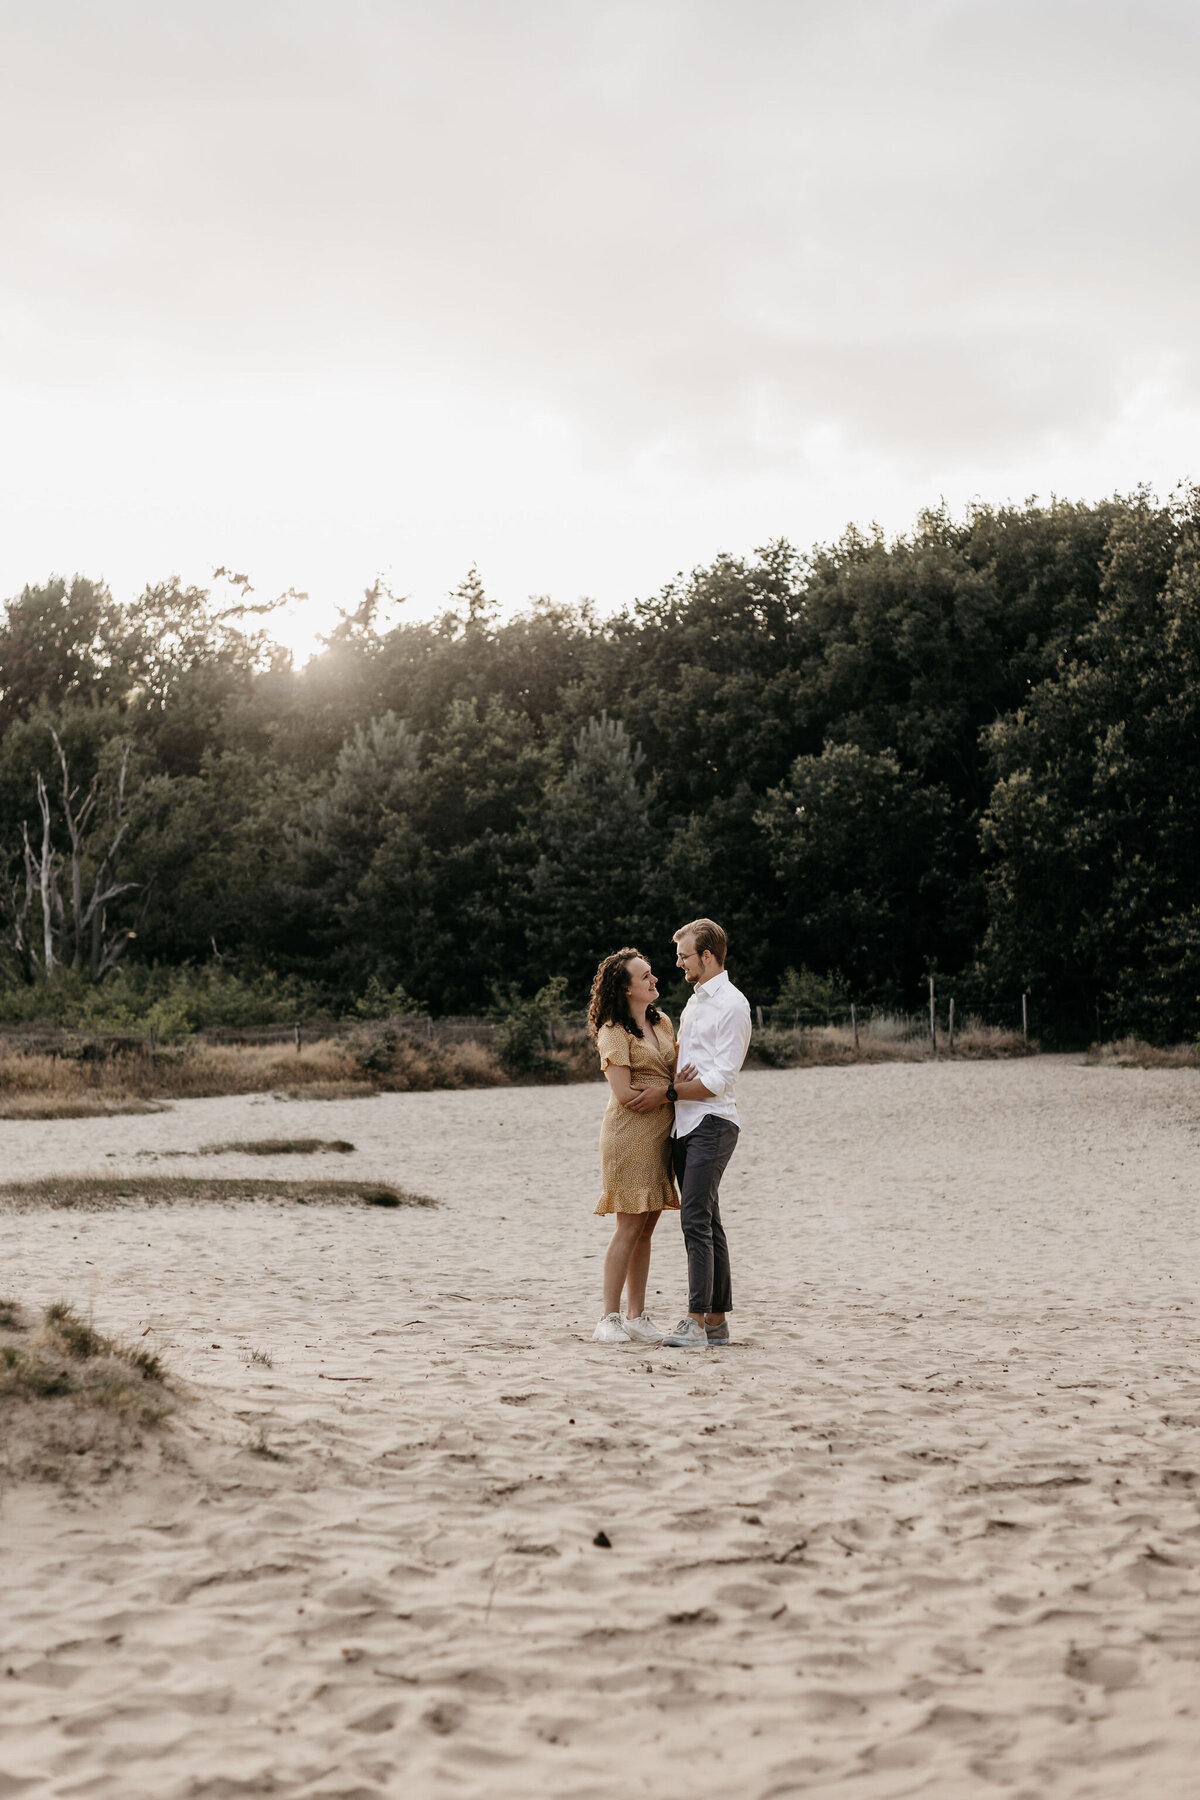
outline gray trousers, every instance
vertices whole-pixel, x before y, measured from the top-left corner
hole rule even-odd
[[[689,1298],[689,1313],[724,1313],[732,1306],[729,1257],[719,1209],[719,1184],[738,1141],[739,1128],[730,1121],[707,1114],[690,1134],[673,1140],[673,1167],[681,1198],[681,1224],[688,1260]]]

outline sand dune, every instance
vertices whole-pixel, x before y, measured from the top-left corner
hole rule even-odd
[[[727,1181],[738,1343],[702,1354],[591,1345],[605,1223],[592,1217],[600,1087],[393,1096],[326,1105],[255,1097],[187,1102],[153,1117],[0,1125],[5,1179],[84,1172],[190,1171],[189,1148],[261,1135],[345,1136],[359,1147],[338,1166],[437,1196],[439,1209],[384,1212],[276,1205],[0,1211],[1,1293],[93,1304],[105,1330],[146,1331],[193,1395],[171,1427],[171,1459],[77,1492],[22,1485],[0,1495],[0,1800],[19,1795],[178,1800],[242,1795],[600,1800],[710,1790],[741,1800],[830,1795],[1172,1800],[1196,1794],[1200,1728],[1200,1365],[1197,1354],[1200,1092],[1194,1072],[1097,1069],[1050,1057],[1024,1063],[817,1069],[746,1076],[743,1143]],[[684,1297],[678,1223],[668,1217],[657,1238],[653,1307],[673,1319]],[[196,1172],[287,1175],[295,1159],[206,1155]]]

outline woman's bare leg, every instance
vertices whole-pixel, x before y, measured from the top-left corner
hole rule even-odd
[[[636,1242],[631,1255],[626,1278],[626,1313],[629,1318],[638,1317],[644,1310],[652,1247],[652,1235],[661,1216],[661,1210],[642,1215],[642,1230]]]
[[[614,1217],[614,1231],[605,1257],[603,1277],[604,1305],[605,1315],[620,1311],[621,1293],[629,1274],[630,1264],[641,1239],[647,1215],[616,1213]]]

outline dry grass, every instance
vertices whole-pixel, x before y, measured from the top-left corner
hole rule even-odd
[[[0,1046],[0,1118],[54,1119],[157,1111],[172,1100],[271,1091],[291,1099],[338,1100],[371,1096],[378,1093],[491,1087],[512,1084],[492,1047],[472,1040],[455,1044],[398,1035],[385,1041],[362,1028],[345,1040],[332,1038],[301,1046],[193,1043],[183,1047],[160,1049],[153,1060],[144,1050],[123,1048],[107,1056],[61,1056]],[[547,1071],[529,1081],[595,1079],[599,1074],[590,1044],[551,1052]]]
[[[197,1155],[217,1155],[230,1154],[267,1156],[320,1154],[327,1153],[347,1154],[355,1152],[355,1145],[344,1139],[326,1140],[314,1138],[264,1138],[266,1139],[235,1141],[202,1146]],[[168,1154],[190,1154],[185,1151]]]
[[[159,1113],[169,1109],[165,1102],[139,1099],[122,1099],[86,1094],[70,1096],[51,1090],[0,1098],[0,1120],[44,1120]]]
[[[0,1116],[15,1118],[62,1118],[160,1110],[163,1103],[175,1099],[281,1090],[308,1098],[345,1098],[378,1092],[378,1083],[365,1081],[342,1044],[326,1040],[297,1051],[283,1046],[222,1045],[199,1044],[161,1051],[153,1058],[141,1050],[121,1050],[102,1058],[76,1057],[0,1048]]]
[[[385,1091],[410,1092],[600,1079],[594,1048],[586,1041],[550,1051],[544,1069],[519,1078],[506,1072],[492,1046],[476,1041],[453,1043],[408,1036],[385,1027],[358,1027],[344,1039],[328,1039],[301,1046],[196,1043],[159,1051],[153,1061],[144,1051],[122,1048],[107,1057],[73,1057],[0,1047],[0,1118],[40,1120],[156,1111],[175,1099],[269,1092],[292,1099],[331,1100],[366,1097]],[[857,1049],[849,1028],[834,1026],[793,1030],[770,1027],[753,1035],[749,1066],[784,1067],[923,1060],[930,1056],[928,1041],[887,1030],[888,1020],[879,1020],[880,1030],[861,1029]],[[964,1059],[1012,1057],[1036,1052],[1038,1045],[1015,1032],[968,1023],[956,1039],[953,1054]],[[1141,1066],[1180,1066],[1190,1052],[1151,1052]],[[311,1153],[240,1145],[209,1148],[264,1154]],[[1177,1062],[1150,1063],[1150,1056],[1177,1057]],[[1096,1060],[1115,1060],[1106,1049]],[[938,1054],[949,1054],[943,1039]]]
[[[0,1212],[21,1212],[44,1208],[98,1211],[124,1205],[160,1205],[178,1203],[240,1203],[263,1200],[296,1204],[338,1204],[389,1208],[437,1205],[435,1200],[394,1186],[371,1181],[325,1180],[287,1180],[262,1177],[210,1178],[183,1176],[106,1177],[64,1176],[0,1184]]]
[[[1041,1044],[1035,1039],[1025,1037],[1021,1032],[997,1027],[980,1026],[966,1031],[955,1039],[953,1054],[957,1057],[979,1060],[1016,1058],[1039,1053]]]
[[[1166,1047],[1156,1047],[1138,1038],[1128,1037],[1102,1044],[1093,1044],[1087,1052],[1086,1061],[1091,1064],[1104,1065],[1126,1068],[1161,1069],[1200,1068],[1200,1044],[1184,1044]]]
[[[469,1040],[457,1044],[401,1043],[383,1085],[392,1091],[425,1091],[437,1088],[472,1088],[534,1085],[602,1079],[597,1056],[591,1042],[547,1051],[543,1070],[519,1076],[506,1071],[492,1046]]]
[[[753,1033],[748,1067],[842,1066],[860,1062],[928,1061],[933,1056],[928,1038],[906,1038],[860,1029],[856,1048],[853,1032],[848,1027],[830,1026],[791,1030],[770,1028]],[[1002,1028],[973,1025],[956,1036],[952,1053],[945,1038],[939,1037],[937,1057],[976,1060],[1010,1058],[1037,1053],[1038,1042]]]
[[[38,1321],[16,1301],[0,1301],[0,1476],[60,1480],[83,1473],[98,1479],[125,1465],[131,1453],[143,1446],[145,1432],[163,1422],[170,1410],[163,1365],[154,1351],[104,1335],[65,1301],[46,1308]]]
[[[319,1080],[307,1084],[287,1087],[282,1090],[283,1097],[292,1100],[329,1101],[373,1097],[382,1090],[374,1083],[362,1080],[327,1081]]]

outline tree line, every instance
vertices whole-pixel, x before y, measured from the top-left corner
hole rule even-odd
[[[306,666],[294,667],[243,580],[235,605],[171,580],[125,605],[85,576],[24,588],[0,619],[0,1011],[30,1018],[58,997],[192,971],[337,1008],[416,1002],[437,1012],[474,1012],[561,979],[577,1004],[599,957],[622,942],[641,945],[667,973],[672,929],[700,912],[725,924],[739,981],[769,1001],[791,970],[810,970],[863,1001],[914,1009],[930,971],[966,1005],[1025,990],[1061,1037],[1135,1031],[1163,1040],[1200,1032],[1200,736],[1200,494],[1185,488],[1163,503],[1145,490],[1097,503],[928,511],[901,540],[857,530],[806,553],[779,541],[746,558],[723,556],[611,617],[544,599],[502,621],[473,571],[436,620],[384,622],[379,585],[345,614]]]

